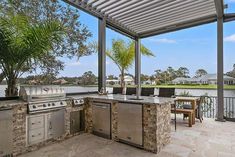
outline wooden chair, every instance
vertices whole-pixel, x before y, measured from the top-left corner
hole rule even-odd
[[[141,88],[141,96],[154,96],[154,92],[155,88]]]
[[[182,109],[178,108],[176,109],[172,109],[171,112],[177,114],[186,114],[189,118],[188,119],[188,123],[189,127],[192,127],[192,123],[194,123],[192,121],[194,117],[193,118],[194,113],[193,115],[193,110],[191,109]]]
[[[207,96],[201,96],[199,102],[197,106],[196,113],[196,118],[200,120],[201,124],[203,120],[203,113],[208,111],[209,110],[210,110],[212,103],[213,103],[211,97]],[[189,104],[183,104],[183,109],[192,109],[192,106]],[[185,113],[183,118],[185,119],[187,116]]]

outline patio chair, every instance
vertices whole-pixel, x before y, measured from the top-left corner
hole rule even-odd
[[[113,94],[122,94],[123,88],[121,87],[113,87]]]
[[[141,96],[154,96],[154,92],[155,88],[141,88]]]
[[[130,87],[126,89],[126,95],[136,95],[136,88]]]
[[[211,107],[213,102],[212,101],[211,97],[207,96],[201,96],[200,99],[199,103],[196,110],[196,118],[200,120],[201,124],[202,123],[203,117],[203,113],[208,111],[208,109],[209,111]],[[183,104],[183,109],[192,109],[192,108],[191,104]],[[188,116],[184,114],[183,118],[185,119]]]

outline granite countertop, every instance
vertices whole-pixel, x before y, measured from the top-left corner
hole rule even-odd
[[[75,98],[82,98],[80,97],[87,98],[95,99],[104,100],[121,101],[134,103],[149,104],[158,104],[173,103],[174,101],[174,99],[172,98],[156,97],[146,96],[140,96],[141,100],[134,100],[132,99],[137,97],[135,96],[128,95],[112,94],[105,95],[91,94],[88,94],[84,95],[75,95],[70,97],[77,99]]]
[[[0,103],[0,109],[3,108],[11,108],[15,106],[23,104],[27,104],[28,103],[22,100],[1,100]]]

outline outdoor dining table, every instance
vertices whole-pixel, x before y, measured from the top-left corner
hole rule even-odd
[[[193,112],[193,114],[192,123],[195,124],[196,115],[196,111],[198,103],[200,100],[200,98],[198,97],[189,97],[179,96],[178,98],[178,95],[175,99],[175,103],[180,102],[186,103],[190,102],[192,106]]]

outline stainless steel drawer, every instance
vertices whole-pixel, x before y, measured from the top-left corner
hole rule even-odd
[[[44,130],[45,132],[44,128],[40,128],[42,129],[29,130],[28,135],[28,143],[29,145],[37,143],[43,141],[45,137],[45,133]]]
[[[32,116],[28,117],[28,126],[29,130],[40,128],[43,128],[44,126],[44,115],[40,115],[38,116]]]
[[[92,107],[92,113],[93,129],[93,133],[100,136],[107,138],[111,138],[111,119],[110,121],[111,115],[111,110],[110,103],[98,102],[93,102]]]
[[[142,104],[126,103],[119,103],[117,107],[118,125],[118,137],[121,141],[125,142],[138,146],[142,146],[143,142],[143,138],[142,121]]]

